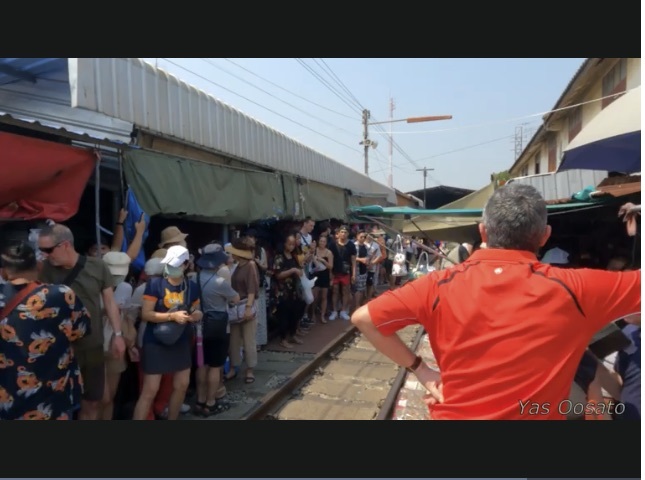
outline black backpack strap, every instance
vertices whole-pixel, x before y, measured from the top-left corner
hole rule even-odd
[[[67,276],[62,283],[67,286],[71,288],[72,284],[75,280],[84,267],[87,259],[86,256],[80,255],[75,265]]]

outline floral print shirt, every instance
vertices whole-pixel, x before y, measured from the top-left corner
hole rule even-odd
[[[290,276],[281,280],[277,280],[277,275],[282,272],[295,268],[303,268],[296,257],[288,258],[282,253],[280,253],[275,255],[273,263],[273,269],[274,281],[272,282],[274,298],[279,302],[287,300],[295,300],[300,299],[299,284],[299,279],[294,276]]]
[[[23,299],[19,305],[4,318],[0,319],[0,420],[69,420],[69,414],[79,406],[83,388],[82,377],[72,349],[72,343],[90,333],[90,319],[87,311],[72,289],[64,285],[40,284]],[[4,307],[7,290],[0,289],[0,310]],[[33,288],[22,285],[13,288]]]

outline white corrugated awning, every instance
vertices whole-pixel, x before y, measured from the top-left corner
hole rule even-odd
[[[295,175],[321,183],[354,191],[385,195],[390,203],[396,204],[396,194],[392,189],[294,140],[167,73],[139,59],[131,58],[69,58],[69,76],[72,106],[100,113],[133,124],[141,129],[217,151],[234,158]]]

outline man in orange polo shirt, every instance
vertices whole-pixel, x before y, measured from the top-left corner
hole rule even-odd
[[[563,420],[572,406],[567,399],[581,357],[593,335],[610,322],[641,312],[641,271],[618,272],[584,269],[562,269],[538,262],[536,254],[550,236],[545,201],[534,187],[512,183],[497,190],[487,203],[479,229],[487,248],[477,251],[464,262],[449,269],[434,272],[373,300],[355,312],[351,320],[378,350],[398,364],[412,371],[423,385],[442,400],[431,409],[432,419],[531,420]],[[401,328],[420,323],[426,331],[441,374],[431,369],[394,334]],[[434,387],[441,381],[441,392]]]

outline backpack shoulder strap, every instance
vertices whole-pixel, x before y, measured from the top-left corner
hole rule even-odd
[[[69,273],[62,283],[67,286],[71,288],[72,283],[73,283],[86,264],[87,257],[83,255],[80,255],[75,265]]]

